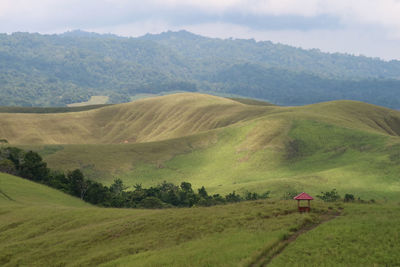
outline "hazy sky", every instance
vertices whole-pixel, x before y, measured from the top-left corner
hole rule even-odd
[[[59,33],[70,30],[79,29],[103,33],[113,33],[125,36],[138,36],[147,33],[158,33],[169,30],[179,30],[183,29],[206,36],[226,38],[253,38],[257,40],[269,40],[306,48],[319,48],[324,51],[345,52],[358,55],[359,54],[387,59],[400,59],[400,0],[143,0],[139,1],[133,0],[0,0],[0,32],[10,33],[18,31],[48,33]]]

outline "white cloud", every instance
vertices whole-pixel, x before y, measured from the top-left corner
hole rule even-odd
[[[297,47],[301,47],[307,49],[318,48],[325,52],[338,52],[356,55],[362,55],[374,57],[379,57],[386,60],[396,59],[400,60],[399,41],[385,41],[384,34],[377,29],[344,29],[330,30],[318,29],[304,32],[299,30],[282,30],[278,31],[266,30],[255,30],[244,26],[221,23],[209,24],[188,25],[183,28],[201,35],[218,38],[231,38],[254,39],[258,41],[270,40],[276,43],[282,43]]]

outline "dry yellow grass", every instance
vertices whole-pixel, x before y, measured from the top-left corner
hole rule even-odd
[[[139,100],[129,103],[105,107],[93,110],[71,113],[47,114],[24,114],[0,113],[0,139],[6,139],[12,144],[88,144],[135,143],[173,139],[227,126],[240,122],[259,118],[274,121],[278,120],[277,129],[282,129],[282,123],[289,125],[293,119],[304,119],[315,120],[355,129],[391,135],[400,135],[400,112],[376,106],[354,101],[335,101],[300,107],[285,107],[246,105],[230,99],[208,95],[189,93],[184,93]],[[263,129],[253,136],[264,136]],[[262,139],[256,142],[264,142]]]
[[[245,105],[229,99],[199,94],[179,94],[140,100],[125,104],[111,106],[94,110],[74,113],[52,114],[18,114],[4,113],[0,114],[0,138],[8,140],[12,144],[84,144],[107,143],[133,143],[162,140],[185,136],[229,125],[244,120],[254,118],[268,112],[269,108]]]

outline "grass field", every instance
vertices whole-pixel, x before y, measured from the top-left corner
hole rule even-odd
[[[27,265],[34,266],[58,266],[63,265],[74,266],[79,265],[92,266],[102,264],[110,266],[124,266],[128,263],[132,266],[163,266],[167,265],[182,266],[225,266],[250,263],[257,255],[297,229],[308,223],[316,222],[320,216],[330,210],[322,203],[316,204],[315,212],[307,215],[296,213],[296,204],[288,201],[257,201],[206,208],[174,209],[163,210],[111,209],[93,207],[55,190],[13,176],[0,174],[0,187],[3,194],[9,197],[0,197],[0,265],[5,266]]]
[[[286,244],[295,233],[310,224],[317,223],[327,216],[341,212],[339,216],[299,236],[269,263],[273,266],[395,266],[399,264],[400,184],[400,112],[354,101],[336,101],[300,107],[280,107],[197,94],[180,94],[140,100],[130,103],[79,112],[55,114],[0,114],[0,139],[6,139],[13,145],[38,151],[52,168],[67,170],[79,168],[89,177],[109,185],[118,176],[128,185],[139,183],[149,186],[165,181],[177,183],[188,181],[196,188],[204,185],[210,193],[242,192],[246,190],[261,192],[271,190],[272,199],[204,208],[153,210],[99,208],[87,204],[53,189],[5,174],[0,174],[0,266],[7,266],[234,266],[251,266],[264,261],[263,256]],[[305,191],[314,196],[334,188],[341,194],[350,193],[367,201],[374,198],[375,204],[312,202],[313,212],[309,214],[297,214],[295,202],[281,200],[283,193],[290,191]]]
[[[2,132],[10,132],[0,136],[24,148],[38,151],[52,168],[67,170],[79,168],[90,178],[110,185],[117,176],[130,186],[140,182],[145,186],[152,186],[165,180],[178,184],[183,181],[190,181],[195,188],[205,185],[214,194],[250,190],[263,192],[270,189],[276,198],[286,191],[307,191],[314,194],[337,187],[341,194],[354,193],[366,199],[396,199],[400,186],[397,176],[400,170],[399,164],[400,146],[399,130],[400,112],[354,101],[336,101],[300,107],[287,107],[248,105],[219,97],[194,94],[178,94],[135,101],[131,103],[82,112],[59,114],[32,114],[1,114],[0,119],[12,125],[7,129],[2,128]],[[18,140],[33,140],[35,136],[40,135],[36,142],[23,145]],[[65,140],[65,144],[50,144],[57,140]],[[22,124],[31,129],[25,132],[20,129]],[[20,120],[21,124],[17,124],[14,120]],[[47,124],[54,120],[53,126]],[[42,130],[35,129],[40,126]]]
[[[400,263],[400,254],[398,249],[400,246],[400,207],[399,203],[393,204],[374,205],[356,204],[346,205],[342,216],[328,222],[301,236],[294,242],[289,245],[284,252],[274,259],[269,266],[382,266],[398,266]]]
[[[160,210],[117,209],[93,207],[79,200],[47,187],[5,174],[0,174],[0,265],[5,266],[194,266],[250,266],[255,262],[262,262],[263,256],[309,224],[318,223],[324,216],[339,214],[339,216],[301,235],[277,256],[272,259],[271,266],[310,266],[333,265],[360,266],[371,265],[396,266],[400,259],[397,250],[399,244],[399,204],[394,202],[371,204],[327,204],[317,201],[312,202],[313,211],[309,214],[297,214],[295,201],[280,201],[274,200],[254,201],[204,208],[192,208]]]

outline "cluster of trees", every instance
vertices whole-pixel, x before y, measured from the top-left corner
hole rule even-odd
[[[54,171],[49,169],[38,153],[31,151],[26,152],[18,148],[12,147],[0,148],[0,172],[4,172],[22,177],[33,181],[42,183],[77,197],[92,204],[110,207],[141,208],[157,208],[178,207],[209,206],[228,203],[239,202],[245,200],[250,200],[265,199],[269,197],[269,191],[263,194],[259,194],[254,192],[247,192],[242,196],[234,192],[224,196],[217,194],[209,195],[204,186],[195,191],[189,182],[183,182],[178,186],[171,183],[164,182],[156,186],[148,188],[143,188],[140,184],[136,184],[131,191],[127,191],[128,187],[124,185],[122,179],[115,179],[112,185],[108,187],[98,182],[85,178],[82,172],[78,169],[65,173],[58,171]]]
[[[336,189],[333,189],[330,191],[321,192],[321,195],[317,195],[317,197],[326,202],[336,202],[342,199]],[[375,203],[375,201],[374,199],[370,199],[369,201],[364,200],[359,197],[357,198],[353,195],[355,194],[346,193],[343,199],[344,202],[349,202],[368,203]]]
[[[86,101],[93,95],[108,95],[111,103],[129,102],[129,96],[141,93],[155,93],[177,91],[200,91],[219,94],[231,94],[264,99],[276,104],[289,105],[299,105],[338,99],[352,99],[400,109],[400,100],[397,93],[400,83],[400,61],[387,62],[377,59],[339,54],[322,53],[317,50],[305,50],[269,42],[256,42],[252,40],[224,40],[208,38],[182,31],[132,38],[76,32],[59,35],[45,35],[25,33],[0,34],[0,105],[45,106],[64,106],[69,103]]]

